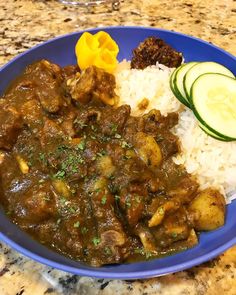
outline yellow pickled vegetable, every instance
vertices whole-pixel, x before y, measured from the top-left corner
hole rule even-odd
[[[101,31],[93,35],[87,32],[83,33],[79,40],[77,42],[75,49],[76,56],[77,58],[77,62],[79,66],[82,70],[87,68],[93,65],[103,69],[110,73],[114,72],[118,62],[117,59],[117,55],[119,51],[119,48],[117,44],[111,37],[109,34],[103,31]]]

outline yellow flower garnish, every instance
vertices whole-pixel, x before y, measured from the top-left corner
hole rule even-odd
[[[114,72],[118,62],[117,59],[117,55],[119,51],[119,48],[117,44],[111,37],[109,34],[103,31],[100,31],[94,35],[87,32],[83,33],[77,42],[75,47],[75,51],[77,59],[77,62],[81,70],[85,69],[93,65],[103,69],[110,73]]]

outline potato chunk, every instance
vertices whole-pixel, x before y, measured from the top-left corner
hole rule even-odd
[[[97,162],[97,166],[98,170],[102,176],[108,177],[112,175],[113,174],[115,170],[115,166],[113,165],[111,157],[105,155],[105,156],[100,157]]]
[[[203,230],[207,231],[216,229],[224,225],[225,215],[225,200],[222,194],[217,190],[209,188],[199,193],[196,197],[192,202],[189,209],[194,215],[194,228],[197,230]]]
[[[153,169],[157,168],[160,164],[162,160],[162,154],[159,146],[152,135],[148,135],[142,132],[138,132],[135,136],[134,142],[135,148],[136,151],[139,157],[144,161],[146,165]]]
[[[53,186],[58,193],[62,196],[66,198],[69,198],[71,196],[71,192],[69,187],[67,183],[65,181],[58,179],[54,179],[52,182]]]

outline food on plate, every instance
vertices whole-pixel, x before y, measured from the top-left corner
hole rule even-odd
[[[217,73],[225,75],[230,77],[235,78],[234,74],[229,70],[225,67],[218,63],[212,62],[201,62],[196,64],[188,70],[185,74],[183,83],[185,92],[186,95],[189,100],[191,99],[191,89],[194,82],[200,76],[207,73]]]
[[[159,38],[153,37],[149,37],[139,44],[139,46],[133,50],[133,54],[131,62],[131,68],[139,69],[143,69],[151,65],[156,65],[157,62],[164,65],[172,68],[177,67],[181,64],[182,60],[182,54],[178,52],[169,45],[163,40]]]
[[[117,59],[117,55],[119,51],[119,48],[117,44],[111,37],[109,34],[103,31],[99,31],[99,32],[93,35],[87,32],[83,33],[79,39],[76,44],[75,51],[78,65],[82,71],[83,70],[93,65],[103,69],[110,73],[114,72],[118,62]]]
[[[177,125],[172,130],[178,137],[180,142],[181,150],[173,159],[175,163],[184,165],[187,171],[196,177],[202,190],[211,186],[219,189],[226,199],[228,203],[235,198],[236,184],[236,154],[231,152],[236,149],[236,142],[227,142],[226,138],[223,142],[212,137],[213,136],[219,139],[219,137],[200,123],[196,118],[191,110],[185,107],[174,95],[169,84],[171,74],[179,69],[174,70],[158,63],[157,65],[148,67],[142,70],[134,69],[130,69],[130,63],[123,61],[119,64],[116,74],[116,92],[119,97],[119,105],[126,104],[130,104],[132,115],[139,116],[153,109],[158,109],[164,117],[171,112],[178,112],[179,116],[179,120]],[[208,134],[202,131],[203,127]]]
[[[196,62],[188,62],[190,63],[183,64],[174,71],[173,72],[170,79],[170,85],[171,89],[174,94],[179,100],[179,101],[185,105],[185,106],[190,107],[190,103],[186,95],[184,87],[184,79],[185,75],[190,68],[197,64]]]
[[[22,74],[13,81],[1,99],[0,134],[1,151],[0,158],[1,193],[0,202],[11,220],[41,243],[71,258],[94,266],[143,260],[168,255],[198,245],[198,232],[216,229],[224,224],[226,192],[236,186],[235,179],[220,178],[213,172],[207,176],[199,174],[199,169],[192,169],[191,161],[199,165],[198,152],[207,154],[203,161],[207,165],[211,164],[204,140],[209,140],[208,136],[197,126],[201,134],[195,144],[196,133],[193,129],[197,123],[188,108],[184,108],[174,96],[169,86],[169,79],[174,70],[158,63],[142,70],[130,68],[130,63],[122,62],[113,75],[102,68],[92,65],[82,70],[76,65],[62,68],[46,60],[42,60],[26,67]],[[223,143],[211,138],[211,147],[221,148],[218,144],[228,144],[228,150],[224,147],[224,156],[232,150],[232,143]],[[188,137],[195,149],[186,149],[186,127],[193,133]],[[229,162],[231,171],[236,168],[236,159]],[[228,172],[227,162],[223,161],[224,169]],[[171,59],[173,51],[168,51]]]
[[[194,218],[195,222],[194,227],[198,230],[212,230],[216,229],[224,224],[225,212],[225,201],[222,195],[218,191],[210,189],[206,189],[198,194],[192,202],[189,208],[191,212],[198,216]]]
[[[91,66],[85,70],[81,73],[77,72],[74,76],[67,80],[67,87],[69,88],[70,92],[72,98],[82,103],[87,103],[91,101],[91,99],[95,99],[100,100],[106,104],[110,105],[114,105],[117,101],[117,97],[115,93],[115,77],[111,74],[95,66]]]
[[[209,73],[200,76],[194,83],[191,90],[191,100],[192,106],[194,113],[199,121],[211,131],[223,139],[230,140],[236,140],[236,79],[220,74]]]
[[[203,62],[199,63],[195,62],[192,62],[182,65],[173,72],[170,78],[170,87],[175,96],[186,106],[193,110],[196,117],[199,121],[199,127],[210,136],[216,139],[224,141],[230,141],[236,139],[235,119],[236,115],[235,110],[236,103],[235,88],[236,82],[235,77],[232,72],[220,64],[213,62]]]

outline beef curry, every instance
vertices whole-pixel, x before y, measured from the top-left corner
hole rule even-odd
[[[96,266],[148,259],[168,254],[194,246],[198,241],[196,232],[202,215],[191,207],[192,201],[203,195],[199,190],[197,181],[185,171],[184,167],[175,165],[171,157],[179,151],[178,139],[170,130],[178,121],[178,115],[172,112],[166,117],[161,116],[159,111],[153,110],[141,117],[130,116],[130,107],[126,105],[114,108],[116,101],[114,76],[92,66],[81,74],[76,66],[62,68],[45,60],[29,65],[25,70],[10,86],[0,101],[0,150],[1,204],[12,221],[38,241],[60,253],[74,259]],[[213,229],[223,224],[225,207],[224,200],[220,193],[212,188],[204,192],[208,197],[214,194],[216,206],[221,211],[221,218]]]

